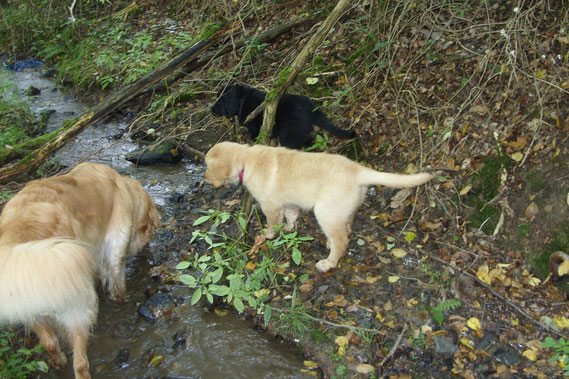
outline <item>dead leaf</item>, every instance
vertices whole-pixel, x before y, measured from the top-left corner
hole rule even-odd
[[[523,154],[521,152],[518,152],[514,153],[510,156],[512,160],[516,161],[514,162],[520,162],[523,158]]]
[[[362,374],[367,375],[371,373],[375,370],[374,366],[367,364],[363,363],[365,364],[360,364],[356,366],[356,370],[357,372]]]
[[[395,248],[391,250],[391,253],[397,258],[401,258],[408,254],[407,253],[406,251],[400,248]]]
[[[537,359],[537,352],[533,350],[528,350],[530,349],[523,351],[522,356],[523,356],[532,361],[536,361]]]
[[[470,110],[481,115],[487,114],[489,110],[487,106],[483,104],[478,104],[480,105],[473,106]]]
[[[558,268],[558,274],[560,277],[565,275],[569,273],[569,261],[566,260],[561,263]]]
[[[318,364],[315,362],[307,360],[306,360],[303,362],[305,367],[310,369],[314,369],[318,368]]]
[[[382,277],[383,276],[379,275],[374,277],[372,276],[367,276],[365,280],[368,283],[372,284],[376,282],[378,280],[382,278]]]
[[[346,306],[348,302],[347,301],[343,295],[337,295],[334,300],[334,304],[342,307]]]
[[[391,208],[398,208],[403,206],[404,205],[404,201],[411,195],[411,190],[409,189],[403,189],[399,191],[392,197],[390,205]]]
[[[414,298],[408,300],[407,299],[406,304],[408,307],[412,307],[418,304],[418,300]]]
[[[475,317],[471,317],[467,322],[468,327],[475,331],[476,331],[480,330],[481,326],[480,321],[479,319]]]
[[[395,275],[393,275],[388,277],[388,281],[391,283],[397,283],[395,282],[399,281],[400,277]]]
[[[491,285],[491,280],[489,276],[489,270],[488,265],[484,264],[479,267],[476,275],[479,280],[480,278],[480,280],[488,285]]]
[[[472,186],[473,185],[469,184],[463,188],[459,193],[460,196],[464,196],[465,195],[471,190]]]
[[[252,271],[256,268],[256,264],[254,262],[250,261],[248,261],[245,267],[248,270]]]
[[[516,140],[515,141],[511,141],[505,142],[505,144],[511,147],[515,150],[517,151],[523,149],[528,144],[528,140],[527,136],[518,136]]]
[[[462,337],[460,340],[461,344],[472,350],[474,350],[474,345],[473,341],[470,340],[465,337]]]
[[[343,346],[347,346],[349,342],[347,337],[345,336],[339,336],[335,339],[335,343],[340,346],[343,347]]]
[[[535,202],[531,202],[526,209],[525,212],[527,218],[530,222],[534,222],[533,221],[538,213],[539,213],[539,209],[536,203]]]

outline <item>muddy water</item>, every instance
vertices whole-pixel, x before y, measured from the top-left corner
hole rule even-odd
[[[104,293],[100,293],[100,306],[97,325],[89,342],[89,358],[94,378],[140,378],[155,377],[210,378],[230,377],[235,378],[285,378],[302,377],[303,358],[300,352],[290,345],[271,338],[252,328],[249,322],[233,314],[222,316],[204,311],[201,307],[188,305],[193,290],[182,287],[176,288],[168,294],[178,302],[172,315],[150,323],[138,315],[137,310],[148,299],[146,294],[158,290],[160,285],[151,278],[149,271],[153,263],[153,250],[159,248],[157,236],[140,254],[127,262],[127,286],[129,294],[125,304],[114,304]],[[72,166],[81,161],[87,161],[104,163],[120,171],[129,173],[140,181],[155,200],[161,211],[163,221],[169,222],[168,198],[174,193],[186,194],[194,181],[203,179],[202,167],[183,162],[177,166],[136,167],[124,159],[125,154],[139,148],[132,141],[122,138],[117,140],[114,136],[121,135],[129,126],[119,123],[103,123],[88,129],[57,153],[55,157],[62,165]],[[14,74],[17,85],[23,91],[32,85],[41,90],[41,95],[29,101],[34,111],[55,110],[49,120],[48,129],[52,130],[60,127],[63,120],[77,115],[86,109],[85,105],[75,100],[73,96],[59,91],[51,80],[41,77],[43,69],[29,68]],[[68,364],[63,371],[52,370],[44,378],[72,377],[72,366]]]

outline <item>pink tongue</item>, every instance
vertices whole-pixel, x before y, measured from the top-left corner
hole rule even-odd
[[[243,178],[244,170],[241,170],[239,173],[239,178],[241,185],[243,182]]]

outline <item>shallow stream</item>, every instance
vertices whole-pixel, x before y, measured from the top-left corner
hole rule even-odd
[[[127,280],[128,298],[124,304],[116,304],[109,300],[106,294],[100,291],[100,304],[97,324],[89,341],[88,355],[93,378],[144,378],[165,377],[188,378],[285,378],[302,377],[303,356],[294,346],[270,337],[252,327],[251,323],[230,312],[223,316],[188,303],[193,290],[180,286],[168,294],[177,301],[172,315],[150,323],[140,316],[138,310],[147,300],[148,294],[155,293],[161,286],[148,274],[153,264],[153,250],[158,248],[160,238],[156,237],[139,255],[127,262]],[[154,199],[161,212],[163,222],[168,223],[172,215],[168,199],[175,194],[185,194],[198,181],[203,180],[202,167],[186,162],[171,166],[137,167],[125,160],[125,155],[139,147],[131,141],[123,138],[116,139],[128,128],[128,124],[104,122],[87,129],[57,153],[54,158],[63,166],[73,166],[82,161],[100,162],[133,176],[141,182]],[[48,121],[48,130],[58,129],[64,120],[82,113],[87,107],[70,94],[62,93],[51,79],[44,77],[45,68],[28,68],[13,74],[14,80],[22,93],[32,85],[42,91],[39,95],[28,100],[34,114],[47,110],[54,110]],[[54,378],[73,377],[72,367],[70,363],[62,370],[52,370],[41,377]]]

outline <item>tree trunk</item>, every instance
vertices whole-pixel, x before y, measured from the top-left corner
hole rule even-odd
[[[339,18],[351,5],[351,1],[347,0],[339,0],[334,8],[316,32],[312,36],[308,42],[294,60],[289,67],[285,68],[279,75],[279,77],[272,90],[268,92],[264,102],[260,107],[265,106],[262,126],[259,135],[256,142],[262,144],[267,144],[271,136],[275,118],[277,106],[281,96],[286,92],[286,90],[296,77],[306,62],[308,58],[321,44],[333,25]]]
[[[7,182],[16,176],[35,168],[57,151],[69,140],[93,124],[102,119],[149,87],[198,58],[198,56],[221,39],[236,30],[238,23],[233,23],[219,30],[210,37],[185,50],[176,57],[140,79],[117,92],[77,118],[69,125],[61,129],[57,135],[48,141],[39,149],[30,153],[15,163],[7,164],[0,168],[0,184]]]

